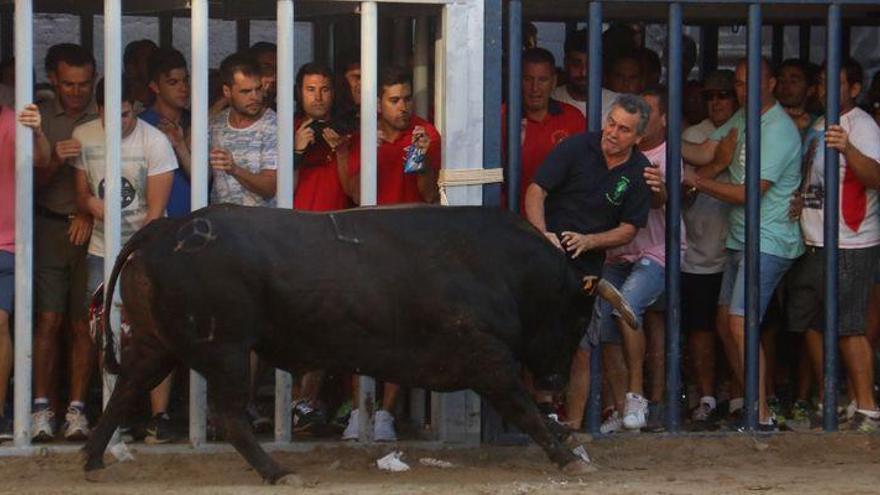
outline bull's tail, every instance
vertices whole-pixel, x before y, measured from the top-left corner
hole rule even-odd
[[[103,332],[96,332],[96,346],[99,350],[103,347],[105,368],[109,373],[118,375],[122,371],[114,347],[112,329],[110,325],[110,315],[116,283],[121,272],[131,255],[148,243],[158,237],[174,221],[166,218],[161,218],[155,220],[134,234],[130,240],[122,247],[115,261],[113,269],[104,292],[104,301],[102,319]],[[101,342],[104,335],[106,335],[106,341]]]

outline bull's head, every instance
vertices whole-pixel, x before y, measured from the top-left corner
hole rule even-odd
[[[637,318],[634,312],[617,289],[607,281],[595,276],[586,276],[581,279],[583,292],[579,297],[575,297],[575,302],[571,307],[583,309],[585,305],[588,310],[585,316],[579,311],[566,312],[568,317],[564,317],[563,327],[574,326],[577,331],[570,335],[564,328],[561,342],[556,342],[556,347],[561,345],[562,349],[557,348],[556,351],[561,351],[565,358],[557,354],[556,369],[552,372],[545,368],[544,373],[536,373],[535,380],[536,387],[541,390],[554,391],[562,390],[568,381],[571,358],[588,323],[592,307],[593,296],[597,296],[606,300],[631,328],[638,328]],[[586,304],[583,296],[588,296]],[[571,339],[567,337],[576,337]]]

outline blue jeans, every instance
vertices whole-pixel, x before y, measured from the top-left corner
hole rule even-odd
[[[745,266],[744,251],[728,250],[728,255],[719,296],[718,304],[728,306],[728,314],[745,317]],[[758,272],[760,292],[759,299],[759,314],[762,319],[776,288],[786,271],[791,267],[795,260],[781,257],[761,252],[759,258],[759,268]]]
[[[641,327],[643,315],[662,295],[665,289],[665,268],[655,261],[648,258],[640,258],[636,263],[621,263],[605,264],[602,274],[603,279],[619,289],[625,301],[629,304],[637,318],[639,327]],[[587,335],[593,342],[600,341],[604,343],[621,344],[621,337],[618,328],[612,316],[619,316],[616,311],[612,311],[611,305],[602,298],[596,298],[593,315]]]
[[[14,307],[15,281],[15,254],[7,251],[0,251],[0,309],[10,315],[13,313]]]

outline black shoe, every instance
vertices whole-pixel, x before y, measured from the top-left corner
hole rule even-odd
[[[175,436],[172,430],[170,417],[165,413],[159,413],[151,418],[146,427],[146,435],[143,441],[148,444],[162,444],[169,443],[175,440]]]
[[[295,403],[293,407],[293,431],[297,433],[308,434],[319,436],[328,434],[328,423],[326,415],[322,408],[311,404],[307,400],[302,400]]]
[[[781,431],[779,422],[775,417],[771,417],[770,423],[765,424],[760,422],[758,422],[754,431],[756,433],[776,433]],[[744,422],[737,430],[738,432],[745,433],[750,431],[746,427]]]
[[[729,431],[741,431],[743,428],[745,423],[744,412],[744,408],[739,408],[728,414],[728,415],[724,420],[724,428]]]
[[[648,406],[648,415],[646,427],[646,431],[653,432],[661,432],[665,431],[665,404],[657,402],[650,402]]]
[[[5,441],[9,441],[14,439],[13,424],[13,418],[6,416],[0,416],[0,442]]]

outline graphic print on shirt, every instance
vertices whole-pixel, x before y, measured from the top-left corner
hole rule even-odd
[[[618,206],[622,204],[624,195],[630,186],[630,182],[629,178],[625,176],[621,176],[616,183],[612,191],[606,193],[606,200],[613,205]]]

